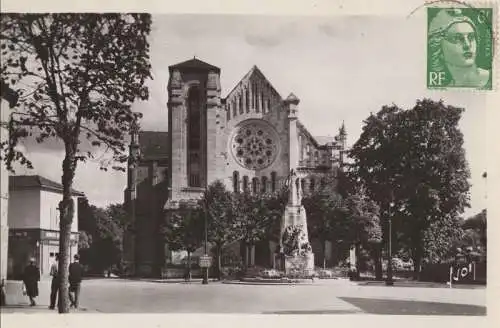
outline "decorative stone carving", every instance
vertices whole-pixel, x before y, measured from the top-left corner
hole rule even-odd
[[[267,122],[260,120],[249,120],[237,127],[231,141],[231,148],[233,156],[240,165],[248,169],[254,170],[263,169],[271,165],[275,160],[279,151],[279,139],[275,130]]]
[[[219,77],[217,73],[213,71],[210,71],[208,74],[207,85],[206,83],[207,89],[221,90],[220,89],[220,81]]]
[[[182,84],[182,79],[181,74],[179,70],[174,70],[171,77],[170,84],[171,88],[181,88]]]

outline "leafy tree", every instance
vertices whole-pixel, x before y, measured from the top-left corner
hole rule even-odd
[[[381,218],[393,217],[393,228],[399,235],[400,246],[409,250],[415,265],[415,277],[419,274],[421,261],[426,249],[434,247],[432,244],[439,241],[436,234],[429,233],[431,227],[440,227],[445,226],[455,230],[458,216],[463,212],[469,201],[469,172],[463,145],[463,136],[458,126],[463,109],[451,106],[445,106],[442,101],[437,102],[426,99],[418,101],[412,109],[404,110],[396,106],[385,106],[376,114],[372,114],[365,120],[362,134],[350,151],[350,156],[353,160],[353,173],[361,184],[366,188],[369,197],[379,204]],[[455,234],[451,232],[440,236],[449,242]],[[383,225],[387,237],[387,219]]]
[[[191,276],[191,254],[202,245],[204,234],[204,229],[203,214],[199,208],[181,204],[179,210],[174,213],[165,223],[163,230],[165,240],[168,244],[170,249],[175,251],[182,250],[186,250],[188,255],[187,264],[187,275],[189,279]]]
[[[60,204],[60,252],[59,271],[61,275],[59,313],[69,312],[68,281],[69,249],[71,223],[74,210],[74,204],[71,197],[71,190],[78,162],[93,158],[93,149],[104,147],[113,154],[111,159],[123,164],[127,158],[125,137],[138,118],[131,110],[131,103],[138,99],[148,99],[148,89],[143,85],[150,76],[149,47],[147,39],[150,32],[151,18],[149,14],[3,14],[1,21],[1,79],[19,94],[19,101],[10,123],[12,137],[8,142],[2,143],[3,157],[8,167],[12,170],[12,162],[17,159],[26,160],[25,156],[14,147],[20,138],[32,134],[39,143],[51,138],[59,139],[64,146],[65,155],[62,165],[63,198]],[[101,166],[107,169],[107,162]]]
[[[347,225],[345,213],[343,206],[343,201],[341,197],[338,193],[328,192],[317,192],[309,193],[303,200],[303,204],[307,214],[308,231],[311,239],[314,238],[318,238],[323,248],[323,266],[326,266],[326,241],[331,240],[347,240],[346,229]]]
[[[122,204],[114,204],[110,205],[106,208],[101,208],[88,204],[88,200],[84,199],[79,201],[79,231],[80,229],[79,251],[81,255],[81,263],[89,265],[92,271],[100,273],[104,270],[109,269],[113,266],[120,264],[123,250],[122,247],[123,235],[125,227],[124,223],[125,211]]]
[[[265,240],[270,237],[270,231],[277,227],[276,222],[280,222],[281,215],[283,214],[283,210],[280,205],[279,194],[252,194],[248,192],[233,193],[233,215],[235,219],[236,227],[238,235],[245,244],[247,250],[246,254],[248,254],[248,249],[255,245],[259,242]],[[245,254],[245,266],[248,266],[248,259]]]
[[[469,218],[463,222],[462,227],[465,230],[471,230],[476,233],[478,237],[475,243],[485,247],[487,246],[487,210],[485,209],[479,213]]]
[[[374,201],[368,198],[365,192],[362,188],[359,188],[356,193],[349,196],[345,203],[346,210],[349,221],[348,225],[349,229],[349,235],[348,239],[351,245],[355,246],[356,257],[359,259],[362,248],[370,252],[375,259],[377,265],[377,253],[378,247],[382,240],[382,232],[379,215],[379,207]],[[357,272],[359,272],[359,261],[356,262]]]
[[[217,274],[219,281],[221,278],[221,260],[223,247],[228,244],[238,239],[238,231],[232,209],[233,207],[231,193],[227,191],[224,184],[221,181],[217,180],[209,185],[204,194],[201,201],[203,212],[208,222],[208,238],[215,246],[217,266]]]

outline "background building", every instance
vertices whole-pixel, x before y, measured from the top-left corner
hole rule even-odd
[[[137,161],[129,163],[128,182],[125,199],[129,212],[134,219],[133,228],[125,239],[125,260],[135,267],[137,275],[158,275],[165,262],[170,260],[168,245],[164,244],[159,228],[163,221],[184,202],[199,198],[207,186],[215,180],[222,180],[228,189],[235,192],[246,190],[256,193],[276,191],[285,183],[291,169],[295,170],[302,182],[304,190],[309,191],[325,183],[327,174],[335,174],[338,168],[341,146],[333,137],[314,137],[298,119],[299,99],[292,93],[284,100],[257,67],[253,66],[237,85],[223,98],[221,93],[219,68],[195,58],[169,67],[170,76],[168,86],[168,132],[141,131],[133,135],[130,152]],[[266,266],[272,265],[272,254],[277,245],[273,242],[267,241],[255,246],[251,253],[251,264]],[[325,247],[313,240],[312,244],[319,263],[323,263]]]
[[[9,188],[10,192],[8,217],[9,231],[8,274],[13,278],[18,278],[30,257],[35,257],[41,272],[42,276],[49,276],[50,265],[54,262],[55,255],[59,252],[59,203],[62,199],[62,185],[58,183],[37,175],[9,176]],[[72,191],[75,209],[72,224],[70,258],[78,252],[78,205],[77,198],[84,195],[80,192]]]
[[[0,281],[3,285],[3,280],[7,277],[8,239],[8,207],[9,185],[8,170],[2,159],[0,166],[0,253]],[[0,102],[0,142],[6,142],[9,138],[8,124],[10,111],[9,109],[16,105],[18,97],[17,93],[4,84],[2,79],[0,88],[1,93]]]

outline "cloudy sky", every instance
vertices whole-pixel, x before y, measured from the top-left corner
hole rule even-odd
[[[221,68],[221,83],[224,97],[253,65],[257,65],[284,98],[291,92],[301,99],[299,117],[313,135],[334,135],[343,120],[348,133],[348,142],[351,146],[360,135],[363,120],[372,112],[378,111],[383,105],[393,103],[406,108],[413,106],[416,99],[427,97],[466,109],[460,124],[465,137],[465,146],[471,171],[471,194],[472,208],[466,211],[468,216],[485,208],[485,182],[480,176],[486,169],[486,96],[480,93],[465,91],[427,91],[425,78],[426,42],[426,16],[423,8],[408,16],[409,12],[387,16],[357,16],[313,17],[222,15],[154,15],[150,45],[154,80],[150,82],[150,101],[134,104],[135,110],[143,112],[142,128],[146,130],[167,131],[167,98],[168,66],[195,57]],[[125,173],[101,173],[94,162],[78,167],[75,187],[86,193],[92,204],[101,205],[122,201],[126,180]],[[60,180],[62,154],[58,147],[27,146],[36,168],[30,174],[38,173],[55,180]],[[21,169],[18,173],[27,173]]]

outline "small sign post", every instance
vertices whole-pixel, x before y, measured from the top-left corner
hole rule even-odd
[[[199,261],[199,266],[202,268],[207,268],[211,266],[211,257],[205,254],[206,255],[200,256]]]

